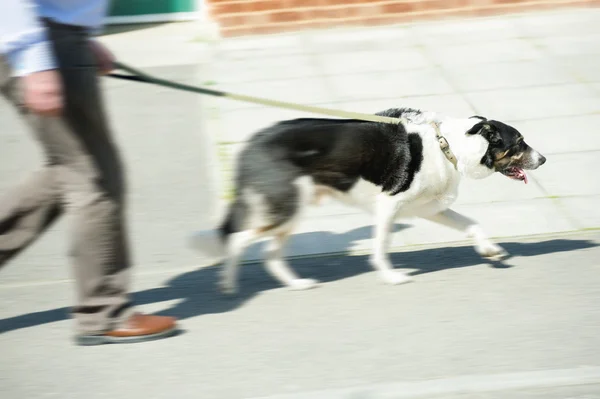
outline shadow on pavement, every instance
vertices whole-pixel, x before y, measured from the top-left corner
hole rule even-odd
[[[220,313],[234,310],[260,292],[280,287],[265,271],[260,263],[241,266],[240,273],[240,293],[234,297],[224,297],[215,289],[220,265],[211,266],[181,274],[166,282],[165,286],[137,292],[133,294],[136,304],[141,305],[170,300],[182,301],[160,313],[183,319],[208,314]],[[425,249],[409,252],[391,253],[392,260],[396,267],[417,269],[410,274],[416,275],[456,268],[479,266],[487,262],[476,254],[471,246]],[[315,278],[325,283],[355,276],[371,271],[367,261],[367,256],[340,256],[297,259],[290,262],[295,271],[302,277]],[[526,257],[592,248],[600,245],[592,240],[572,239],[565,238],[534,242],[522,243],[507,241],[500,243],[512,256]],[[0,333],[68,319],[68,307],[55,309],[27,314],[0,320]],[[371,228],[365,227],[340,235],[324,232],[297,234],[292,240],[320,241],[335,240],[344,240],[348,249],[353,240],[368,238]],[[503,262],[488,262],[493,268],[511,268],[510,258]]]

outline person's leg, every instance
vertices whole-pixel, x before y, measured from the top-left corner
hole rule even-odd
[[[77,304],[72,310],[79,331],[78,342],[84,344],[112,342],[120,339],[137,340],[162,336],[167,330],[174,331],[174,320],[156,316],[134,316],[128,293],[129,285],[130,258],[124,217],[125,207],[125,188],[122,164],[105,117],[98,81],[96,63],[85,34],[79,30],[62,25],[48,23],[48,33],[53,44],[64,86],[65,107],[62,118],[50,118],[27,114],[26,118],[33,127],[47,154],[50,173],[54,179],[64,209],[70,213],[73,221],[71,254],[77,288]],[[18,90],[14,91],[18,94],[11,97],[19,107]]]
[[[63,213],[60,198],[60,190],[52,165],[47,164],[44,168],[29,176],[26,180],[0,199],[0,268],[16,255],[25,249]],[[10,69],[8,64],[0,55],[0,93],[16,106],[20,104],[17,94],[16,85],[16,80],[11,77]],[[35,129],[36,125],[30,126]]]
[[[55,143],[49,143],[54,159],[57,178],[62,189],[64,202],[72,217],[71,254],[77,286],[77,306],[71,310],[81,333],[98,334],[111,329],[121,320],[130,316],[128,294],[130,261],[124,217],[125,199],[124,173],[119,155],[106,120],[97,75],[96,63],[84,33],[59,24],[49,24],[48,29],[63,81],[65,102],[64,115],[60,122],[51,124],[45,119],[47,134],[53,135]]]
[[[119,152],[113,140],[105,114],[103,101],[99,86],[97,61],[94,57],[87,36],[82,32],[63,25],[47,23],[49,35],[54,47],[64,85],[65,106],[64,123],[56,133],[62,138],[57,155],[58,180],[62,188],[65,204],[73,217],[72,246],[71,254],[78,291],[78,303],[72,312],[79,328],[78,343],[85,345],[112,342],[134,342],[165,337],[176,331],[174,318],[159,316],[134,315],[129,296],[131,263],[125,217],[125,191],[124,172]]]

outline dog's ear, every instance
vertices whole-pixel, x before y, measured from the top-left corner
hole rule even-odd
[[[469,135],[479,134],[483,136],[490,143],[495,145],[501,143],[502,141],[500,134],[496,127],[486,121],[482,121],[474,125],[466,134]]]

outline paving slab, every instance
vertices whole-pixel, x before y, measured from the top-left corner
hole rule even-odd
[[[552,155],[544,166],[535,171],[531,172],[547,194],[554,196],[570,196],[593,195],[600,194],[600,179],[595,178],[593,173],[600,151],[591,151],[587,152],[559,154]]]
[[[505,40],[489,42],[460,44],[450,44],[442,46],[435,44],[425,44],[423,47],[431,56],[434,61],[439,65],[457,65],[466,66],[490,64],[501,62],[533,60],[538,60],[543,57],[543,53],[532,43],[528,41],[520,39],[509,39]]]
[[[350,74],[338,75],[329,77],[337,93],[346,101],[350,101],[387,98],[392,99],[404,96],[451,94],[454,90],[445,79],[443,75],[435,68],[426,68],[428,69],[410,70],[399,72],[381,72],[374,74]]]
[[[582,34],[577,35],[554,37],[548,37],[536,38],[535,42],[544,47],[545,51],[553,55],[561,56],[584,55],[595,55],[600,54],[600,49],[598,45],[600,42],[600,32],[596,33]]]
[[[414,35],[417,42],[423,45],[444,47],[448,45],[465,44],[479,44],[509,40],[513,40],[521,38],[522,34],[517,28],[515,23],[516,17],[507,17],[503,18],[493,17],[486,18],[462,19],[446,21],[437,21],[418,23],[411,25],[409,29]]]
[[[360,100],[353,102],[337,104],[344,109],[346,103],[353,110],[360,112],[370,112],[375,113],[387,109],[404,107],[419,108],[439,112],[443,114],[456,116],[463,115],[472,115],[476,112],[462,94],[443,94],[416,96],[407,96],[401,92],[393,98],[386,99]]]
[[[402,47],[400,48],[391,48],[384,50],[376,50],[354,51],[330,53],[321,53],[316,56],[316,60],[320,65],[323,72],[327,75],[343,75],[357,73],[364,73],[364,71],[380,72],[387,71],[401,71],[415,69],[419,69],[431,67],[431,63],[421,49],[416,47]]]
[[[444,68],[446,75],[457,89],[464,92],[523,87],[579,83],[578,79],[570,74],[568,70],[558,62],[545,58],[537,60],[510,62],[501,62],[484,66],[478,65],[471,66],[449,67]]]
[[[221,113],[222,132],[219,136],[220,141],[228,143],[244,142],[257,132],[271,125],[283,120],[301,118],[306,117],[310,118],[319,117],[313,113],[303,112],[279,108],[274,108],[259,107],[255,108],[248,108],[225,112]],[[324,103],[318,105],[322,107],[338,109],[337,104],[330,104]],[[237,157],[237,153],[231,155]]]
[[[265,58],[278,57],[286,55],[301,54],[305,54],[305,49],[303,45],[306,39],[306,33],[285,33],[283,34],[262,36],[258,38],[253,36],[232,38],[218,42],[218,57],[230,60],[243,60],[249,57],[256,57]]]
[[[479,92],[471,92],[464,94],[480,113],[488,115],[494,115],[493,118],[510,120],[535,119],[575,115],[585,115],[600,112],[600,95],[587,85],[581,84],[562,85],[495,90]]]
[[[360,51],[383,51],[398,50],[404,47],[414,46],[415,36],[408,26],[401,25],[399,26],[394,26],[374,27],[366,29],[347,27],[341,27],[317,30],[307,33],[306,38],[306,44],[313,51],[324,54],[341,53]]]
[[[570,197],[566,197],[558,199],[559,204],[563,207],[564,211],[569,214],[571,218],[575,220],[577,224],[583,228],[597,228],[600,224],[600,212],[597,210],[600,203],[600,195],[591,195],[593,196]]]
[[[600,33],[600,26],[597,21],[600,21],[600,9],[593,7],[583,9],[576,9],[570,10],[566,9],[546,12],[534,13],[530,13],[522,15],[517,15],[512,18],[512,22],[520,32],[527,36],[534,37],[544,37],[548,38],[569,35],[584,35],[596,33]]]
[[[585,115],[562,117],[550,117],[541,119],[537,119],[516,121],[506,121],[519,130],[524,136],[527,143],[545,155],[576,152],[595,150],[600,150],[600,136],[593,133],[597,128],[600,123],[600,114],[593,114],[589,115]]]
[[[269,58],[267,61],[262,57],[257,56],[247,57],[242,60],[222,60],[216,64],[215,69],[214,78],[217,84],[230,83],[236,83],[305,78],[311,78],[323,72],[311,64],[311,58],[306,54],[289,55]]]
[[[305,104],[330,101],[331,95],[324,87],[322,78],[318,77],[305,78],[298,80],[289,80],[285,79],[279,80],[259,81],[231,84],[219,84],[217,87],[222,90],[235,92],[241,94],[254,96],[258,96],[275,100]],[[249,108],[256,108],[261,106],[255,104],[229,100],[222,103],[224,109],[229,110],[235,110]]]
[[[577,56],[555,57],[555,60],[570,70],[571,74],[577,78],[581,82],[600,82],[600,55],[581,55]]]
[[[462,178],[459,189],[459,196],[456,203],[460,204],[491,203],[517,201],[547,197],[547,194],[536,184],[535,177],[529,174],[529,180],[528,184],[510,179],[498,172],[487,178],[479,180],[474,179]]]

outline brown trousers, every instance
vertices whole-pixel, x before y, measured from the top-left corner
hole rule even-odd
[[[19,111],[45,152],[46,162],[44,166],[11,192],[0,197],[0,267],[31,244],[63,213],[69,212],[73,222],[71,234],[71,255],[77,289],[77,305],[71,310],[81,333],[99,333],[110,329],[131,313],[128,295],[130,259],[124,215],[125,207],[125,185],[123,168],[106,119],[99,87],[96,62],[88,44],[88,36],[82,29],[46,21],[49,37],[52,43],[64,86],[65,108],[62,118],[43,117],[29,113],[23,105],[19,79],[11,77],[11,71],[5,59],[0,54],[0,91]]]

